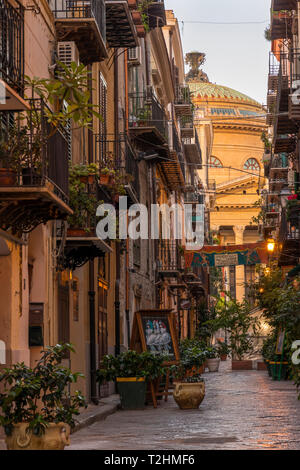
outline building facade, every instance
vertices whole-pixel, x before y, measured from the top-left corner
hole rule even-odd
[[[142,202],[147,208],[151,227],[151,208],[153,204],[193,203],[200,194],[201,181],[197,169],[201,167],[201,151],[193,121],[193,109],[184,76],[184,62],[178,23],[172,11],[166,11],[163,0],[150,2],[89,0],[69,2],[64,0],[43,0],[28,7],[27,2],[2,0],[0,4],[0,86],[1,147],[0,166],[0,289],[1,294],[0,319],[0,367],[22,361],[33,366],[43,347],[61,342],[72,342],[76,352],[65,358],[66,364],[84,374],[79,385],[87,399],[97,403],[100,397],[113,392],[113,386],[97,386],[95,372],[105,353],[118,354],[129,346],[134,313],[140,309],[171,308],[176,312],[178,332],[182,337],[193,333],[196,321],[195,308],[199,298],[205,299],[203,272],[185,277],[184,266],[184,239],[175,239],[172,229],[166,240],[162,232],[164,213],[161,217],[159,239],[133,239],[100,240],[96,232],[97,221],[96,210],[101,202],[111,204],[119,215],[121,196],[126,196],[128,207]],[[14,168],[5,142],[18,124],[17,141],[23,133],[21,114],[27,111],[32,116],[32,103],[39,103],[33,108],[44,124],[44,114],[64,108],[64,101],[42,103],[24,84],[26,76],[52,80],[61,72],[62,64],[66,67],[84,65],[89,74],[89,104],[99,111],[101,118],[94,116],[88,127],[78,125],[70,118],[64,127],[48,134],[36,151],[32,143],[36,141],[36,124],[33,120],[26,133],[31,161]],[[183,304],[192,294],[192,302]]]

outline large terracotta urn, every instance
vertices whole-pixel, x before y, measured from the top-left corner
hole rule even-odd
[[[63,423],[49,423],[43,435],[39,436],[34,435],[29,428],[28,423],[19,423],[14,425],[12,433],[10,436],[6,436],[6,444],[8,450],[64,450],[64,447],[70,445],[70,425]]]
[[[176,384],[175,389],[173,393],[173,396],[180,409],[198,409],[204,398],[205,394],[205,385],[204,381],[202,382],[191,383],[187,383],[181,382]]]

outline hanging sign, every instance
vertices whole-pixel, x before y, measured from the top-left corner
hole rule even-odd
[[[195,267],[199,266],[206,267],[210,266],[213,267],[234,266],[239,265],[245,265],[266,264],[268,261],[268,255],[265,242],[255,243],[239,245],[223,246],[204,246],[201,250],[193,251],[186,251],[185,258],[186,267]]]

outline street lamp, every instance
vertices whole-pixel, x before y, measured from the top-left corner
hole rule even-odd
[[[274,252],[275,248],[275,243],[274,239],[268,239],[267,243],[267,247],[268,253],[272,254]]]

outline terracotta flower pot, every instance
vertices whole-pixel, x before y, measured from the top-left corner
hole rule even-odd
[[[180,409],[198,409],[205,396],[205,382],[191,383],[184,383],[176,383],[174,393],[173,391],[173,396]]]
[[[138,37],[143,38],[147,37],[146,36],[146,31],[144,26],[142,25],[136,25],[136,28]]]
[[[199,367],[197,367],[195,366],[187,371],[186,373],[186,377],[191,377],[195,375],[200,375],[204,373],[204,365],[203,365]]]
[[[142,23],[142,16],[140,11],[132,11],[132,16],[134,24],[139,25],[143,24]]]
[[[224,354],[220,356],[221,361],[224,362],[227,360],[227,354]]]
[[[0,186],[13,186],[16,184],[17,178],[17,174],[13,170],[4,168],[0,168]]]
[[[89,174],[91,175],[87,175],[81,176],[79,177],[80,181],[85,184],[93,184],[95,180],[95,175],[93,174]]]
[[[81,228],[68,228],[67,232],[67,236],[70,237],[84,237],[88,236],[88,232]]]
[[[209,370],[209,372],[218,372],[220,364],[220,358],[215,358],[211,359],[207,359],[207,366]]]
[[[133,9],[137,8],[137,0],[128,0],[128,5],[130,9]]]
[[[39,436],[34,435],[28,428],[28,423],[19,423],[14,425],[11,436],[6,437],[7,450],[64,450],[65,446],[70,446],[70,425],[63,423],[49,423],[43,435]]]
[[[108,174],[100,174],[100,184],[103,185],[108,185],[110,181],[110,175]]]

